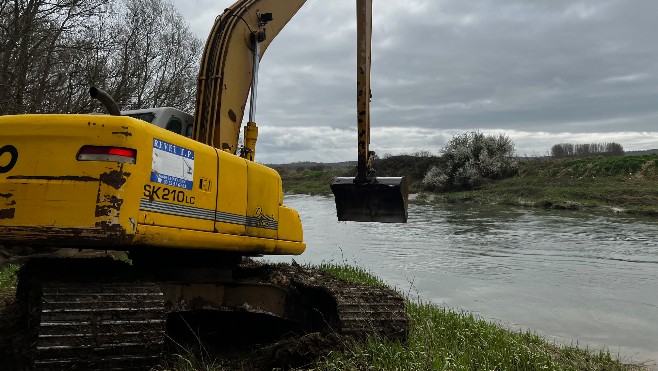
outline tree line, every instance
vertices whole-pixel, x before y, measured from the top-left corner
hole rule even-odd
[[[114,97],[121,109],[133,109],[158,106],[172,106],[189,111],[193,111],[199,61],[202,44],[172,4],[165,0],[0,0],[0,115],[28,113],[87,113],[100,106],[88,97],[88,90],[91,85],[104,89]]]
[[[621,144],[613,142],[607,143],[588,143],[582,144],[560,143],[553,145],[551,149],[551,155],[554,157],[577,157],[600,156],[623,156],[625,152]]]

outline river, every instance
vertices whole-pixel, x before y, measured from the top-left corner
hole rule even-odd
[[[553,341],[598,349],[605,348],[624,362],[658,360],[658,218],[486,205],[437,205],[418,203],[409,205],[409,224],[389,224],[336,222],[333,197],[286,195],[285,203],[299,211],[304,227],[307,251],[294,259],[300,263],[343,262],[365,268],[405,294],[457,310],[464,310],[513,329],[529,329]],[[290,262],[291,257],[277,257],[269,260]]]

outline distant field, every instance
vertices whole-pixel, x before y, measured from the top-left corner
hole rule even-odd
[[[421,199],[431,199],[437,202],[450,202],[494,203],[537,207],[574,209],[590,209],[651,215],[658,215],[658,153],[638,156],[554,159],[548,158],[529,158],[520,160],[518,176],[489,183],[479,189],[465,192],[451,192],[421,195]],[[329,186],[334,176],[354,176],[354,167],[324,167],[319,163],[310,168],[289,167],[279,169],[283,180],[284,191],[288,193],[317,194],[331,194]],[[379,162],[377,176],[406,175],[410,181],[412,193],[422,193],[422,178],[427,170],[441,161],[438,156],[392,156]]]
[[[435,196],[438,201],[448,202],[495,203],[539,207],[567,209],[583,209],[632,213],[650,215],[658,215],[658,188],[655,183],[658,179],[658,155],[646,155],[642,156],[606,157],[579,159],[530,159],[521,162],[518,176],[490,183],[481,189],[466,192],[444,193]]]

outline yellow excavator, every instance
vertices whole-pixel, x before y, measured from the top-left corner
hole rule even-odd
[[[243,256],[300,255],[306,248],[298,212],[284,205],[281,178],[275,170],[254,162],[258,129],[255,123],[258,67],[261,57],[275,36],[304,4],[303,0],[239,0],[216,19],[204,51],[200,72],[194,117],[168,107],[121,112],[108,93],[92,87],[90,94],[101,101],[111,115],[25,115],[0,117],[0,245],[67,247],[128,252],[131,263],[106,259],[33,259],[20,270],[17,294],[26,333],[25,358],[33,369],[120,369],[149,368],[159,358],[172,314],[199,311],[242,313],[245,330],[254,317],[266,317],[289,323],[300,332],[334,331],[348,335],[373,334],[393,339],[406,339],[408,322],[402,297],[391,290],[344,284],[340,280],[295,266],[282,267],[243,262]],[[358,164],[356,178],[336,178],[331,186],[336,202],[338,219],[368,222],[406,222],[408,189],[405,178],[374,178],[369,147],[370,55],[372,0],[357,0],[358,48],[357,75],[358,129]],[[244,128],[244,146],[237,146],[247,97],[251,97],[248,123]]]

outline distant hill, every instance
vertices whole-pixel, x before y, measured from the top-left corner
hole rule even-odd
[[[421,168],[415,169],[418,174],[414,174],[414,178],[418,177],[420,173],[424,173],[433,165],[437,165],[440,161],[440,157],[436,156],[395,155],[382,159],[377,159],[375,163],[375,167],[378,171],[378,176],[392,176],[393,173],[404,173],[408,176],[411,174],[406,174],[410,168]],[[295,170],[299,171],[306,170],[317,170],[355,168],[357,165],[357,161],[349,161],[329,163],[325,163],[304,161],[284,164],[265,164],[266,166],[277,169]],[[625,151],[625,156],[639,156],[653,154],[658,154],[658,149],[650,149],[648,150]],[[519,161],[541,158],[551,158],[551,156],[535,156],[531,157],[517,157]]]
[[[266,166],[277,169],[307,170],[318,170],[331,169],[352,167],[356,167],[358,161],[344,161],[346,162],[329,163],[307,162],[297,162],[285,164],[266,164]]]
[[[649,149],[649,150],[629,151],[625,151],[625,156],[638,156],[652,154],[658,154],[658,149]]]

